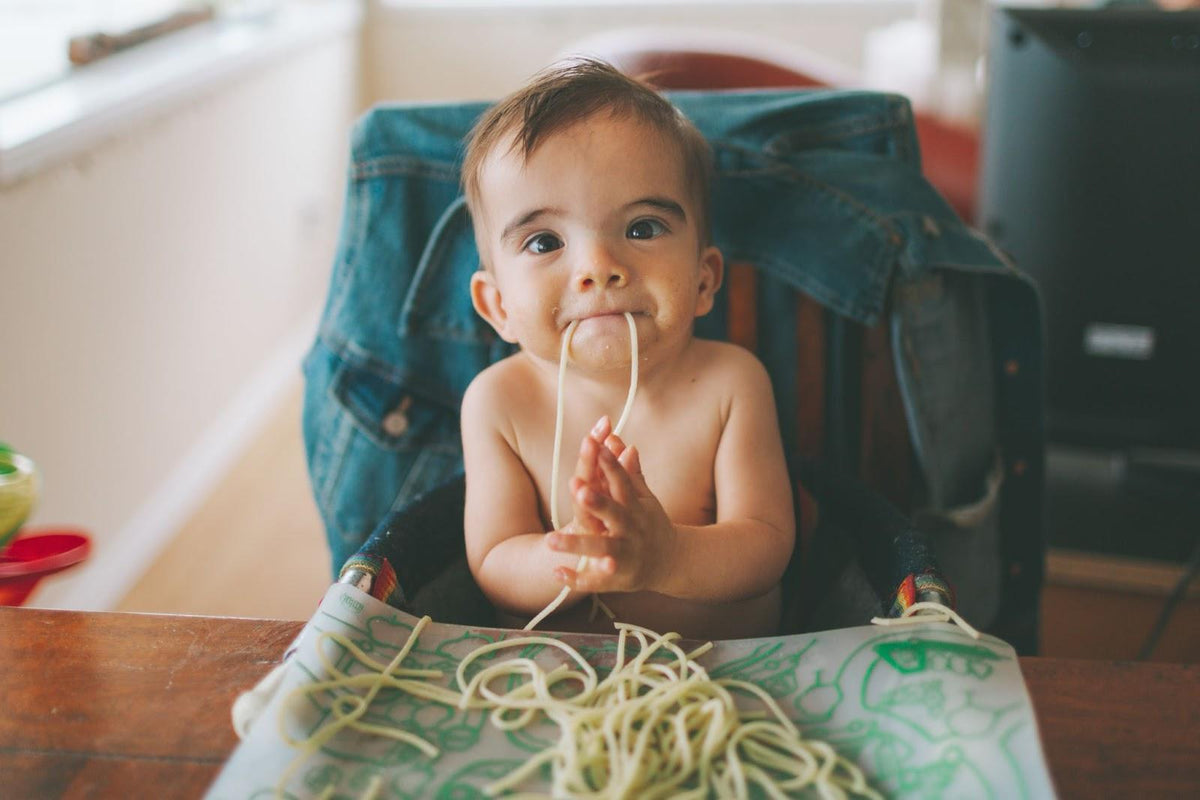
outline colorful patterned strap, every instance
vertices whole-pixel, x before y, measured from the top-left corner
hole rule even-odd
[[[403,601],[396,573],[389,560],[382,556],[360,552],[346,561],[339,575],[344,576],[352,570],[364,572],[372,576],[371,584],[368,590],[372,597],[396,607],[402,607]]]
[[[950,608],[955,608],[955,594],[953,588],[935,571],[930,570],[919,574],[910,574],[903,580],[898,588],[888,616],[894,618],[900,617],[908,607],[921,600],[935,600]]]

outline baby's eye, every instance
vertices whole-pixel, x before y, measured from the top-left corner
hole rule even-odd
[[[635,220],[627,230],[627,238],[634,239],[642,239],[646,240],[655,238],[667,232],[667,228],[661,221],[650,218]]]
[[[563,245],[561,241],[557,236],[547,233],[541,233],[530,238],[525,244],[523,249],[535,254],[545,254],[561,248]]]

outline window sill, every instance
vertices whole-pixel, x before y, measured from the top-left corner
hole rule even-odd
[[[105,139],[178,105],[215,84],[304,47],[360,29],[363,11],[357,0],[322,0],[289,5],[261,18],[218,21],[183,31],[112,56],[80,70],[49,86],[0,104],[0,185],[7,185],[84,151]]]

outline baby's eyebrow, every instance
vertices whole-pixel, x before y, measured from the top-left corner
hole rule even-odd
[[[687,220],[686,214],[681,204],[667,197],[650,196],[636,200],[626,205],[626,209],[641,205],[647,205],[658,209],[676,217],[683,222]]]
[[[506,241],[511,237],[520,229],[544,215],[553,215],[562,213],[559,209],[543,207],[531,210],[519,216],[509,223],[503,230],[500,238],[502,242]]]

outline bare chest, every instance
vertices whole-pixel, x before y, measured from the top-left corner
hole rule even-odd
[[[686,413],[678,413],[680,409],[663,409],[656,413],[635,413],[621,436],[627,445],[637,445],[648,486],[674,522],[693,525],[711,524],[715,519],[714,465],[721,432],[719,416],[714,409],[708,414],[693,407]],[[542,518],[548,530],[551,518],[549,502],[552,482],[553,440],[553,412],[548,424],[526,432],[521,438],[521,456],[537,489]],[[567,415],[558,467],[558,514],[562,525],[573,517],[568,484],[577,467],[581,441],[598,416]]]

